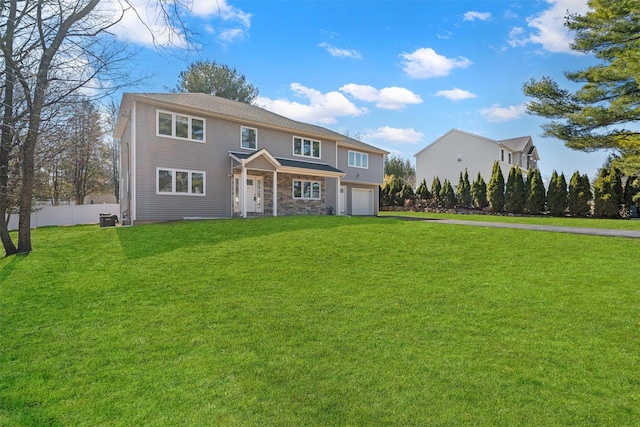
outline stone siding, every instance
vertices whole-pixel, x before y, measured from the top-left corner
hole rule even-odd
[[[278,215],[316,214],[326,214],[325,189],[326,184],[324,177],[302,175],[278,174],[278,181],[277,185],[278,191],[278,196],[277,207]],[[301,199],[293,199],[293,180],[319,181],[321,183],[320,188],[321,192],[319,200]]]

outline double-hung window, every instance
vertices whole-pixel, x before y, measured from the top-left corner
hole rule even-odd
[[[205,181],[206,173],[203,171],[197,171],[176,169],[160,167],[156,169],[156,194],[188,195],[205,196]]]
[[[320,141],[307,139],[298,137],[293,137],[293,155],[299,156],[317,158],[321,158],[321,145]]]
[[[350,167],[354,167],[368,169],[368,154],[356,151],[348,151],[348,164]]]
[[[319,200],[321,197],[321,192],[320,181],[293,180],[293,199],[306,199]]]
[[[204,138],[205,132],[205,119],[188,115],[159,110],[157,110],[157,135],[201,142],[205,142]]]
[[[255,150],[257,149],[257,129],[243,126],[241,128],[241,148]]]

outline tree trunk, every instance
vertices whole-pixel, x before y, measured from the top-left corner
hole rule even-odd
[[[22,191],[20,197],[18,243],[18,253],[30,253],[32,249],[30,224],[35,170],[35,149],[38,138],[42,110],[49,81],[48,73],[53,60],[73,24],[86,17],[98,4],[100,0],[90,0],[83,8],[72,13],[61,22],[49,46],[42,53],[36,77],[35,87],[29,113],[29,126],[27,136],[22,149],[23,156],[22,171]],[[48,30],[40,21],[38,31],[43,41]],[[41,10],[46,7],[46,1],[40,0],[38,4],[38,17],[42,16]],[[25,95],[28,99],[32,94],[26,91]]]
[[[9,166],[10,154],[13,143],[13,110],[14,104],[13,97],[15,78],[15,74],[11,59],[13,56],[13,37],[15,22],[17,3],[12,1],[10,7],[3,44],[4,46],[3,55],[10,60],[5,60],[5,92],[3,102],[4,109],[1,129],[0,146],[0,237],[7,256],[15,254],[17,250],[9,234],[8,227],[8,220],[6,214],[9,207],[9,190],[8,186],[9,178]]]

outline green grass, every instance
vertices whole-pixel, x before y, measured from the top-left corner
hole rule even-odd
[[[562,226],[584,228],[597,228],[627,230],[640,230],[640,220],[585,218],[557,217],[545,216],[519,216],[497,215],[472,214],[438,213],[423,212],[401,211],[382,211],[379,216],[388,217],[412,217],[430,219],[450,219],[474,221],[487,222],[497,222],[527,224],[544,225]]]
[[[387,218],[286,217],[245,220],[199,221],[104,229],[94,226],[34,229],[32,255],[0,259],[0,426],[47,426],[306,425],[417,425],[555,425],[632,426],[640,421],[640,331],[637,240],[517,230],[434,225],[428,222],[396,221]]]

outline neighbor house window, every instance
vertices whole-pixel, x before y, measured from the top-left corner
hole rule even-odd
[[[510,153],[508,153],[508,163],[511,164],[512,162],[512,154]]]
[[[504,162],[504,149],[501,149],[500,152],[500,156],[501,156],[500,160]]]
[[[462,152],[458,152],[457,155],[457,162],[462,162],[463,158],[463,154]]]
[[[293,180],[293,199],[310,199],[319,200],[321,196],[320,195],[320,181],[315,181]]]
[[[368,167],[368,155],[369,154],[355,151],[348,151],[348,165],[352,167],[364,168],[367,169]]]
[[[297,156],[319,158],[321,157],[320,150],[320,141],[301,138],[299,137],[293,137],[293,154]]]
[[[257,129],[241,126],[241,148],[256,150],[257,148]]]
[[[157,113],[157,136],[165,136],[201,142],[204,142],[205,127],[205,123],[204,119],[187,115],[158,110]]]
[[[195,171],[166,168],[157,168],[156,171],[157,194],[173,194],[194,195],[205,196],[205,172],[201,171]]]

